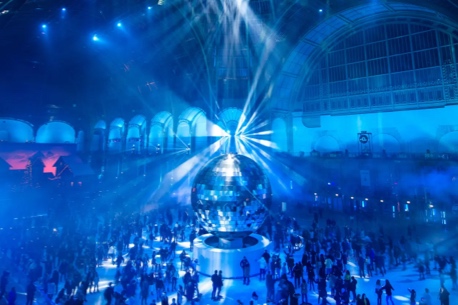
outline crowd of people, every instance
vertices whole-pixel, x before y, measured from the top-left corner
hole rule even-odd
[[[16,274],[24,274],[22,282],[28,305],[38,296],[44,302],[69,305],[84,304],[90,294],[102,294],[107,305],[135,304],[133,300],[139,300],[142,305],[158,303],[165,305],[195,304],[204,296],[199,288],[200,276],[197,270],[198,260],[192,257],[192,242],[197,235],[205,233],[199,226],[191,211],[185,208],[175,210],[164,208],[141,213],[120,212],[109,215],[83,214],[77,216],[65,227],[55,228],[50,220],[41,227],[22,227],[23,231],[3,232],[2,255],[13,267]],[[316,212],[311,223],[301,223],[299,219],[282,214],[276,217],[270,216],[260,231],[272,241],[273,249],[265,252],[255,263],[245,258],[239,263],[243,273],[242,284],[249,286],[253,279],[253,274],[259,274],[258,281],[265,282],[265,298],[253,292],[250,303],[266,302],[273,304],[288,304],[309,303],[312,295],[317,295],[319,304],[327,304],[331,297],[337,305],[353,303],[357,305],[381,304],[384,294],[386,304],[395,304],[392,297],[396,287],[388,279],[392,268],[404,268],[409,262],[417,268],[421,280],[437,271],[440,276],[440,305],[448,305],[450,296],[445,284],[446,275],[452,279],[453,289],[456,289],[456,265],[453,257],[445,258],[429,251],[419,254],[411,248],[411,239],[402,237],[393,240],[380,226],[377,232],[365,232],[331,219],[324,220]],[[0,281],[0,295],[11,305],[16,304],[17,288],[10,283],[10,271],[6,266]],[[221,271],[217,270],[211,277],[211,300],[221,300],[224,277]],[[431,305],[433,298],[428,289],[418,295],[413,287],[409,290],[411,304]],[[99,268],[106,268],[108,263],[116,269],[114,277],[102,287],[100,283]],[[362,293],[358,287],[359,279],[385,278],[375,282],[374,293]],[[178,244],[187,245],[184,249]]]

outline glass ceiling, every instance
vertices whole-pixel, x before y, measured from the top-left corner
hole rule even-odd
[[[293,91],[295,82],[300,78],[301,73],[308,58],[317,48],[321,48],[321,43],[333,34],[341,30],[345,27],[371,16],[379,14],[391,14],[399,12],[411,12],[413,11],[423,13],[432,14],[434,19],[445,19],[446,17],[437,13],[436,11],[423,7],[411,4],[401,3],[375,3],[373,4],[363,5],[348,9],[331,16],[327,19],[316,26],[305,34],[290,54],[277,81],[276,86],[272,98],[276,100],[275,104],[278,108],[289,109],[290,102],[289,99]]]

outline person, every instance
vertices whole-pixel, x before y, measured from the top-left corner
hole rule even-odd
[[[8,271],[4,271],[0,279],[0,299],[2,298],[6,291],[6,287],[8,283],[9,273]]]
[[[416,291],[413,289],[408,289],[408,290],[410,293],[410,304],[412,305],[416,305]]]
[[[109,282],[108,286],[104,292],[104,298],[107,303],[105,304],[107,305],[111,305],[112,300],[114,293],[114,286],[113,288],[112,282]]]
[[[251,299],[249,304],[251,305],[255,305],[256,304],[258,300],[258,296],[256,292],[254,291],[252,294]]]
[[[124,263],[124,258],[122,254],[123,253],[119,253],[117,258],[116,261],[116,265],[119,270],[120,266]]]
[[[394,305],[394,302],[392,296],[392,291],[394,291],[394,289],[388,279],[387,281],[386,279],[385,284],[385,285],[380,289],[385,290],[386,294],[386,304],[388,305],[388,304],[390,301],[392,305]]]
[[[243,276],[243,284],[245,285],[249,285],[250,281],[250,264],[245,255],[240,263],[240,267],[242,268]]]
[[[147,305],[147,301],[149,296],[149,285],[148,280],[144,277],[142,277],[140,283],[140,289],[141,301],[141,305]]]
[[[94,282],[93,287],[94,291],[99,292],[99,276],[98,272],[94,269],[93,271],[94,273],[93,284]]]
[[[183,300],[184,290],[182,285],[179,285],[179,287],[177,293],[177,305],[181,305],[183,304]]]
[[[423,295],[420,300],[420,304],[423,305],[432,305],[432,299],[428,288],[425,288],[425,291]]]
[[[211,277],[212,287],[212,294],[211,299],[214,300],[216,299],[216,295],[218,280],[218,272],[216,269],[214,273]]]
[[[34,300],[36,289],[36,288],[33,282],[31,281],[30,281],[26,289],[26,305],[32,305]]]
[[[275,279],[274,279],[272,274],[271,271],[268,271],[266,277],[266,281],[267,297],[267,303],[271,302],[274,300],[275,292]]]
[[[223,285],[223,281],[222,270],[219,270],[218,275],[217,289],[216,293],[216,297],[217,299],[221,299],[221,295],[220,295]]]
[[[420,259],[418,267],[419,273],[419,279],[421,280],[425,280],[425,264]]]
[[[299,288],[301,284],[301,280],[303,277],[303,267],[298,261],[293,268],[292,272],[294,276],[294,282],[295,288]]]
[[[443,284],[440,289],[440,293],[439,297],[441,304],[442,305],[449,305],[449,297],[450,293],[448,291]]]
[[[362,293],[361,300],[361,304],[364,305],[370,305],[370,301],[369,300],[364,293],[363,295]]]
[[[359,294],[357,295],[356,296],[352,302],[351,300],[351,303],[355,303],[357,305],[363,305],[361,295]]]
[[[375,292],[377,296],[377,305],[381,305],[382,303],[381,299],[382,297],[383,292],[380,279],[379,278],[376,282]]]
[[[50,280],[47,281],[47,295],[50,300],[54,299],[53,298],[54,292],[55,294],[56,285],[54,281],[50,279]]]
[[[262,256],[265,260],[266,264],[269,265],[271,256],[267,250],[266,249]]]
[[[353,300],[357,299],[356,298],[356,293],[357,281],[354,276],[351,276],[351,278],[348,291],[351,292],[353,296]]]
[[[8,298],[7,299],[8,303],[6,304],[11,305],[15,305],[16,303],[17,294],[16,293],[15,287],[12,287],[8,294]]]
[[[308,267],[307,270],[308,280],[309,286],[309,290],[314,291],[315,287],[315,273],[313,267]]]
[[[359,274],[361,278],[364,278],[365,276],[365,260],[363,256],[361,254],[358,259]]]
[[[259,280],[265,280],[266,274],[267,263],[265,258],[262,255],[258,261],[259,265]]]
[[[185,294],[186,298],[188,301],[192,301],[194,299],[195,291],[195,283],[194,285],[193,281],[191,281],[187,283],[185,287]]]
[[[62,288],[58,293],[57,298],[56,296],[55,303],[58,304],[66,304],[68,297],[65,293],[65,288]]]
[[[194,269],[194,270],[192,274],[191,280],[193,283],[194,284],[197,296],[199,297],[200,293],[199,288],[199,281],[200,281],[198,272]]]
[[[323,304],[323,305],[328,303],[327,298],[326,281],[327,280],[323,277],[319,279],[318,284],[318,304],[320,304],[320,300],[321,300],[321,304]]]
[[[168,297],[166,293],[164,291],[161,296],[161,305],[169,305]]]
[[[308,287],[307,283],[305,279],[302,279],[301,287],[302,303],[308,303]]]
[[[177,305],[176,300],[175,298],[172,298],[172,302],[171,305]]]

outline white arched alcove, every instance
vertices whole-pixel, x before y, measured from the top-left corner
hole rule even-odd
[[[457,153],[458,151],[458,131],[454,131],[443,135],[439,141],[439,143],[438,152],[445,153]]]
[[[314,144],[312,148],[320,153],[325,153],[336,152],[341,150],[340,146],[337,140],[333,137],[329,135],[324,135],[319,138]]]
[[[374,153],[382,153],[384,150],[387,155],[396,154],[400,153],[401,151],[401,146],[399,142],[394,136],[387,134],[378,134],[372,137],[372,149]]]

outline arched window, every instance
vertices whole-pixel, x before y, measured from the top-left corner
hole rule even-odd
[[[125,130],[125,124],[124,119],[120,118],[116,118],[111,122],[108,137],[108,145],[107,145],[109,153],[120,153],[123,151],[124,147],[123,142],[124,142]]]
[[[189,107],[179,116],[179,120],[177,128],[177,134],[176,145],[177,149],[189,148],[195,151],[201,150],[207,146],[207,121],[205,113],[202,109],[195,107]]]
[[[346,113],[350,111],[367,112],[400,110],[413,107],[426,108],[445,105],[448,101],[454,99],[458,93],[456,71],[458,39],[453,35],[425,22],[426,23],[406,21],[402,22],[388,22],[358,28],[341,40],[337,40],[321,54],[318,65],[310,72],[299,96],[304,105],[303,109],[305,114],[323,114]]]
[[[91,152],[96,152],[105,151],[106,145],[106,128],[107,126],[105,121],[101,120],[99,121],[98,121],[94,127],[93,133],[92,135],[90,148]]]
[[[170,112],[163,111],[156,114],[151,121],[151,124],[148,137],[148,154],[162,153],[171,150],[173,147],[173,118]]]
[[[137,115],[130,120],[127,131],[126,142],[126,150],[130,152],[134,152],[139,154],[143,152],[145,146],[146,138],[145,140],[146,134],[146,118],[142,115]]]

